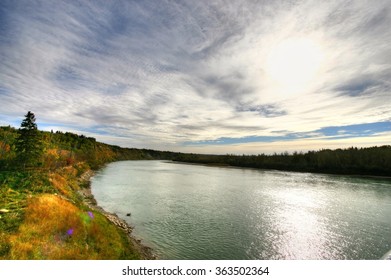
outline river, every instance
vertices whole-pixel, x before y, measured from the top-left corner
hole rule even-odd
[[[135,228],[133,234],[153,249],[161,259],[333,259],[378,259],[391,249],[391,180],[305,173],[181,164],[168,161],[124,161],[112,163],[103,168],[91,179],[91,189],[99,205],[106,210],[117,214]]]

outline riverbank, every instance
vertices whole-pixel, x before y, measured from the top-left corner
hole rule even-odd
[[[138,240],[131,235],[133,229],[117,216],[107,212],[98,206],[90,191],[90,178],[94,173],[85,163],[80,162],[70,166],[63,167],[53,170],[36,169],[32,170],[4,171],[0,172],[0,259],[7,260],[111,260],[156,259],[151,249],[145,246]]]
[[[141,240],[137,238],[132,235],[133,227],[128,224],[124,220],[120,218],[114,213],[107,212],[106,210],[99,206],[91,191],[91,178],[96,174],[91,170],[89,170],[80,176],[80,183],[83,187],[78,191],[79,195],[83,198],[83,203],[92,210],[96,211],[100,213],[106,217],[109,221],[126,234],[128,240],[137,251],[141,257],[141,259],[150,260],[158,259],[156,255],[151,248],[143,244]]]

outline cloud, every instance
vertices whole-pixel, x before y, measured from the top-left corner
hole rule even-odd
[[[97,1],[87,2],[65,1],[2,1],[0,5],[0,115],[3,122],[17,123],[29,109],[34,111],[41,127],[62,127],[126,146],[165,148],[176,150],[189,149],[188,143],[213,143],[226,139],[241,139],[241,146],[248,142],[287,139],[293,134],[322,133],[322,128],[367,124],[390,121],[391,111],[388,102],[390,95],[391,55],[389,44],[391,40],[391,13],[388,0],[372,2],[362,1],[303,1],[299,2],[283,1],[179,1]],[[274,48],[286,40],[304,37],[317,43],[324,56],[322,64],[314,79],[295,89],[278,84],[269,77],[267,66],[268,57]]]

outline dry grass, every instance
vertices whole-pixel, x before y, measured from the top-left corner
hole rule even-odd
[[[57,171],[50,174],[49,175],[49,181],[58,192],[63,195],[69,198],[74,199],[75,192],[74,191],[79,189],[80,188],[77,182],[77,173],[78,173],[77,169],[71,166],[67,166],[57,170]]]
[[[69,196],[71,191],[67,183],[66,179],[59,174],[58,173],[54,173],[50,175],[49,180],[52,184],[62,195]]]
[[[124,242],[123,237],[113,225],[107,222],[106,218],[99,213],[84,211],[74,205],[68,201],[58,196],[50,194],[45,194],[31,200],[26,210],[24,222],[21,225],[17,234],[13,235],[10,239],[11,246],[9,255],[10,259],[114,259],[129,258],[129,253]]]

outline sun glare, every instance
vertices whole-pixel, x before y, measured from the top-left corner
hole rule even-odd
[[[281,42],[270,52],[267,58],[266,70],[272,81],[282,88],[288,88],[292,91],[299,90],[306,87],[315,77],[323,61],[323,52],[320,46],[315,42],[309,39],[301,38],[297,38],[295,39],[288,39]]]

